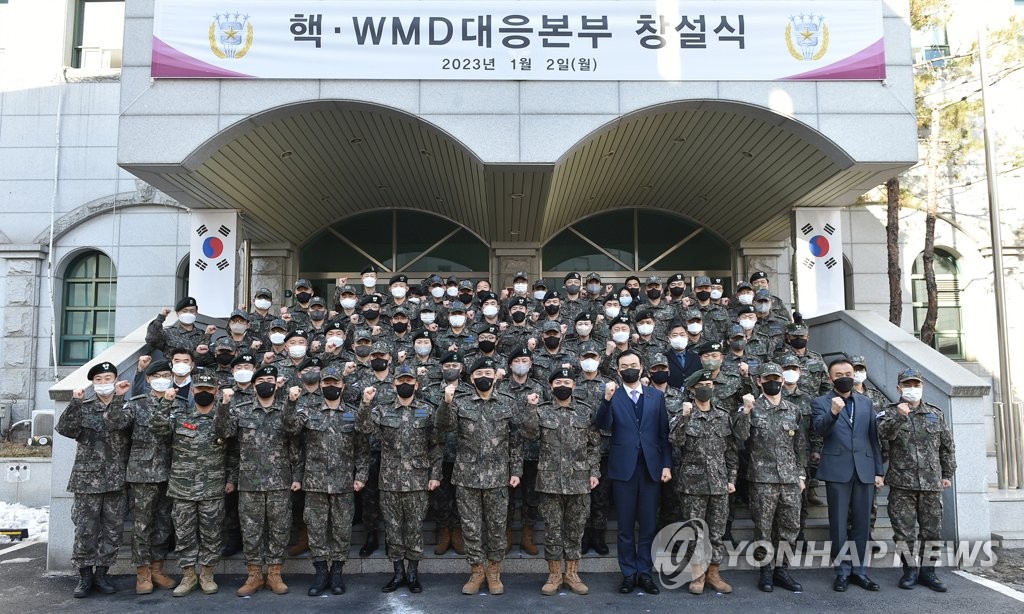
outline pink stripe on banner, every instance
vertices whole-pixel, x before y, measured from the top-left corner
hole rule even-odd
[[[210,77],[233,78],[251,78],[251,75],[245,74],[223,69],[198,60],[181,52],[154,36],[152,57],[151,76],[155,78],[189,78]]]
[[[830,65],[815,70],[779,79],[782,80],[880,80],[885,79],[884,39],[880,39],[863,50],[845,59]]]

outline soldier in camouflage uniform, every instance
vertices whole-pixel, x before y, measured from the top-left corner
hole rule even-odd
[[[790,321],[790,312],[788,306],[777,296],[770,294],[769,281],[767,273],[760,271],[756,271],[750,277],[750,283],[756,291],[762,290],[769,295],[771,302],[770,313],[774,318],[784,322]]]
[[[898,374],[899,402],[888,405],[878,418],[878,437],[887,443],[890,459],[884,482],[889,486],[888,509],[904,571],[898,585],[901,589],[910,589],[917,583],[939,592],[946,592],[947,587],[935,574],[934,549],[928,546],[928,541],[941,541],[943,490],[950,487],[956,467],[954,439],[939,407],[923,402],[923,375],[911,367]],[[919,528],[920,547],[914,537],[915,522]],[[916,558],[921,550],[919,566]]]
[[[321,391],[316,404],[307,404],[299,409],[298,418],[305,445],[302,485],[306,495],[304,515],[315,574],[313,583],[307,592],[309,596],[320,596],[329,585],[333,594],[340,595],[346,591],[342,572],[350,549],[355,492],[361,490],[367,481],[369,458],[367,440],[357,430],[355,408],[341,400],[344,385],[341,372],[336,366],[320,370]]]
[[[610,552],[605,540],[605,535],[611,499],[611,480],[601,479],[596,487],[590,491],[590,511],[581,546],[581,553],[585,554],[592,548],[599,554],[606,555]],[[580,360],[581,372],[576,381],[572,396],[593,408],[598,407],[604,398],[606,384],[611,381],[599,374],[601,346],[593,342],[588,342],[580,346]],[[599,475],[606,476],[611,438],[611,431],[599,430],[601,437]]]
[[[715,379],[715,398],[723,407],[739,407],[743,393],[743,381],[739,373],[732,373],[722,369],[723,360],[722,355],[723,348],[721,342],[706,342],[697,347],[695,351],[700,358],[703,370],[711,371]]]
[[[124,409],[124,396],[131,387],[127,381],[116,381],[117,369],[111,362],[95,364],[88,372],[95,396],[86,399],[84,389],[76,389],[68,406],[61,415],[55,428],[56,432],[77,442],[76,455],[67,488],[74,496],[71,516],[75,529],[71,563],[79,572],[79,581],[72,595],[77,598],[87,597],[94,587],[105,594],[117,592],[106,576],[109,567],[115,562],[123,531],[126,506],[125,476],[129,450],[130,416]]]
[[[566,335],[563,341],[563,347],[568,351],[574,354],[578,354],[579,348],[582,344],[595,340],[594,333],[596,318],[593,312],[587,311],[581,311],[575,318],[574,325],[572,331]]]
[[[393,563],[394,575],[383,588],[382,592],[393,592],[407,583],[411,593],[420,593],[422,589],[418,573],[418,564],[423,555],[422,525],[428,506],[428,492],[440,486],[442,451],[435,433],[435,410],[429,403],[415,398],[418,388],[417,376],[410,367],[403,365],[396,369],[393,393],[388,401],[372,405],[378,390],[371,386],[364,389],[358,416],[358,426],[361,431],[375,433],[381,443],[380,489],[388,557]]]
[[[782,397],[797,406],[800,411],[802,418],[808,424],[812,424],[813,410],[811,404],[813,398],[798,386],[803,376],[801,365],[801,361],[795,354],[787,353],[779,357],[776,364],[782,366],[784,383]],[[804,542],[804,532],[808,510],[808,506],[824,504],[814,491],[818,484],[815,477],[818,465],[820,461],[823,438],[812,428],[807,428],[807,435],[808,463],[805,468],[806,487],[802,493],[802,498],[800,522],[800,530],[797,541]]]
[[[518,486],[522,472],[522,443],[512,426],[515,398],[494,392],[493,387],[497,366],[491,359],[480,359],[472,366],[470,374],[476,391],[470,396],[456,397],[457,384],[449,382],[436,415],[436,425],[439,432],[453,431],[457,433],[458,443],[453,482],[458,487],[457,500],[466,542],[467,557],[472,568],[472,575],[463,588],[463,594],[476,594],[485,580],[484,561],[488,562],[486,578],[490,594],[500,594],[505,591],[500,579],[500,565],[505,553],[504,535],[508,501],[508,487]]]
[[[163,573],[164,559],[169,549],[171,532],[171,501],[166,494],[171,458],[170,437],[158,435],[152,431],[151,424],[160,399],[167,390],[172,392],[170,364],[165,360],[149,363],[145,370],[151,393],[135,395],[125,405],[125,411],[129,416],[132,427],[131,442],[126,478],[130,488],[130,508],[133,519],[132,542],[132,562],[137,567],[136,594],[150,594],[155,585],[164,590],[174,588],[174,581]]]
[[[300,392],[298,387],[289,388],[287,397],[277,395],[278,370],[272,364],[257,369],[254,381],[255,397],[242,396],[232,401],[227,436],[237,436],[239,447],[239,506],[248,579],[237,591],[239,596],[249,596],[264,587],[263,564],[269,565],[265,584],[276,594],[285,594],[289,589],[280,577],[291,524],[290,492],[301,489],[301,472],[299,451],[292,436],[297,432],[296,405]]]
[[[323,400],[320,388],[321,371],[324,366],[323,362],[318,356],[307,356],[297,367],[296,379],[300,389],[300,396],[296,404],[298,412],[319,408]],[[307,551],[309,547],[309,538],[308,531],[304,518],[306,492],[304,488],[298,491],[292,492],[291,499],[292,512],[291,517],[292,521],[291,532],[295,537],[288,547],[287,553],[289,557],[296,557]],[[305,431],[300,431],[295,437],[295,444],[300,452],[300,463],[304,463],[306,451],[305,442]],[[310,314],[315,323],[316,309],[311,309]]]
[[[296,328],[287,333],[285,339],[286,356],[273,363],[277,370],[280,377],[284,378],[287,387],[298,386],[299,382],[298,373],[299,367],[309,354],[309,346],[306,329]]]
[[[414,331],[411,336],[413,352],[406,362],[417,373],[417,377],[421,378],[425,381],[438,381],[442,379],[441,366],[434,352],[433,341],[436,335],[429,330],[420,328]]]
[[[222,534],[223,548],[220,553],[222,557],[232,556],[242,550],[241,528],[238,509],[239,496],[237,491],[239,458],[237,437],[229,437],[224,439],[225,476],[227,486],[224,498],[224,520]],[[245,396],[251,397],[255,394],[252,382],[256,369],[257,354],[242,353],[232,361],[232,372],[233,382],[231,388],[235,397]]]
[[[476,342],[475,346],[467,350],[464,354],[464,360],[467,367],[469,366],[479,358],[483,357],[490,358],[500,365],[505,364],[506,360],[504,356],[497,352],[497,343],[500,333],[500,327],[495,324],[479,323],[474,326],[474,331]]]
[[[668,324],[680,318],[676,307],[668,302],[663,291],[662,279],[657,276],[649,276],[646,281],[646,300],[643,305],[643,309],[650,312],[655,321],[654,338],[661,340],[667,339]]]
[[[506,555],[513,549],[513,533],[512,529],[517,501],[521,510],[522,529],[520,547],[527,554],[535,557],[539,552],[534,540],[534,528],[539,516],[540,499],[536,491],[537,465],[539,456],[539,442],[530,438],[523,438],[523,470],[520,485],[510,491],[506,529]],[[514,429],[520,429],[525,415],[527,397],[531,394],[546,395],[547,388],[531,376],[533,366],[532,361],[532,354],[528,348],[522,347],[513,351],[508,360],[510,375],[501,380],[495,387],[498,392],[515,397],[516,401],[514,408],[516,413],[512,424]]]
[[[172,499],[178,561],[182,571],[182,580],[172,593],[177,597],[188,595],[198,584],[205,595],[219,591],[213,574],[221,549],[221,531],[224,513],[224,496],[227,489],[225,466],[225,436],[227,432],[229,407],[233,394],[231,389],[223,389],[220,404],[216,403],[217,380],[209,373],[196,374],[194,401],[187,406],[175,398],[171,389],[162,394],[159,404],[152,416],[152,429],[155,435],[171,438],[172,453],[167,495]],[[197,579],[196,564],[202,567]]]
[[[588,301],[581,296],[582,284],[582,280],[581,275],[577,272],[570,272],[563,279],[563,284],[566,295],[564,300],[560,299],[559,304],[560,307],[559,314],[563,321],[567,323],[575,322],[576,317],[581,313],[587,310],[588,306]]]
[[[576,382],[569,368],[557,368],[549,376],[551,400],[541,404],[542,396],[537,393],[528,394],[522,430],[525,438],[539,441],[537,490],[541,493],[541,508],[546,530],[544,556],[548,563],[549,575],[541,590],[544,595],[554,595],[564,582],[576,594],[587,594],[589,590],[579,577],[580,543],[589,514],[590,492],[600,481],[600,434],[591,423],[593,408],[572,397]]]
[[[788,324],[790,323],[788,318],[781,318],[776,316],[771,312],[772,298],[768,291],[762,289],[755,292],[753,304],[758,320],[758,325],[755,330],[759,333],[768,336],[777,347],[782,346],[785,342],[784,337]]]
[[[798,384],[799,388],[812,398],[826,394],[832,387],[824,360],[820,354],[807,348],[809,336],[809,329],[798,316],[798,321],[786,325],[785,345],[779,349],[776,357],[786,354],[793,354],[800,361],[801,375]]]
[[[296,302],[288,311],[290,318],[290,324],[292,329],[297,328],[305,330],[310,327],[309,313],[310,302],[314,297],[312,290],[312,285],[310,281],[306,279],[298,279],[295,284],[294,289],[294,295]]]
[[[636,312],[636,326],[637,336],[630,342],[630,347],[639,353],[644,363],[648,364],[654,354],[663,351],[664,339],[667,338],[667,332],[661,337],[655,337],[656,323],[653,312],[646,309],[641,309]]]
[[[260,287],[254,294],[252,306],[253,310],[249,314],[249,331],[259,340],[263,340],[269,333],[271,323],[279,316],[272,309],[273,296],[271,290],[265,287]],[[264,341],[261,346],[266,343]]]
[[[253,330],[250,322],[251,314],[241,309],[231,311],[227,328],[227,335],[221,339],[227,339],[235,353],[258,351],[262,346],[261,333]]]
[[[750,509],[755,528],[755,540],[769,542],[778,556],[780,543],[785,541],[793,553],[799,528],[801,492],[805,485],[805,469],[807,462],[807,430],[809,426],[803,419],[797,406],[782,398],[782,370],[776,363],[767,363],[761,366],[759,382],[763,393],[755,400],[752,395],[743,395],[743,408],[736,422],[736,433],[739,440],[748,442],[750,460],[747,477],[750,483]],[[801,591],[803,587],[788,574],[788,556],[783,558],[772,572],[772,557],[766,557],[760,568],[758,588],[764,592],[772,592],[774,584],[791,591]]]
[[[775,338],[759,330],[758,323],[758,317],[752,305],[741,305],[736,310],[736,322],[743,329],[745,336],[745,353],[749,356],[755,357],[760,362],[767,362],[775,353],[777,345]]]
[[[533,352],[533,377],[539,381],[544,381],[553,369],[561,367],[567,364],[576,371],[578,367],[576,356],[562,347],[563,332],[560,324],[553,320],[547,320],[541,324],[542,346]]]
[[[692,542],[685,558],[692,563],[692,578],[688,590],[693,594],[702,594],[706,582],[714,591],[730,594],[733,588],[720,577],[719,569],[724,553],[723,536],[728,515],[729,494],[734,492],[737,479],[738,464],[736,436],[733,431],[732,412],[714,400],[714,376],[709,370],[698,370],[687,379],[686,388],[693,401],[684,403],[680,412],[670,424],[670,439],[674,449],[679,451],[679,461],[672,471],[682,496],[681,513],[676,521],[703,519],[708,527],[708,540],[712,548],[711,561],[692,561],[694,548]]]
[[[472,348],[475,343],[475,338],[467,325],[467,305],[459,301],[453,301],[448,310],[448,328],[439,330],[436,339],[435,346],[440,353],[453,351],[463,353]]]
[[[160,313],[148,326],[145,341],[149,345],[165,354],[172,348],[183,348],[195,353],[200,346],[208,347],[211,341],[212,335],[217,331],[216,326],[210,325],[204,330],[197,328],[194,324],[198,311],[197,303],[193,297],[184,297],[176,303],[174,310],[177,314],[178,321],[172,326],[165,328],[164,323],[171,310],[165,307]]]
[[[499,342],[498,351],[505,355],[509,354],[519,347],[530,347],[530,339],[534,339],[533,343],[534,347],[539,333],[529,320],[530,300],[521,296],[515,296],[507,302],[506,307],[511,322],[501,336]]]
[[[730,315],[725,307],[712,301],[712,279],[707,276],[697,276],[694,283],[694,293],[696,300],[696,307],[702,315],[703,331],[703,339],[713,341],[720,341],[724,339],[732,322]]]

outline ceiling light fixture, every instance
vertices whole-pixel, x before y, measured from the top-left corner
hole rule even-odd
[[[363,142],[363,139],[358,137],[352,137],[349,142],[352,144],[359,144]]]
[[[280,157],[283,159],[287,159],[293,156],[293,152],[290,150],[285,150],[280,153]]]

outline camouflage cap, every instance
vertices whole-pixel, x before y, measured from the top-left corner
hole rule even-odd
[[[541,333],[556,331],[560,334],[562,331],[560,323],[556,320],[545,320],[541,326]]]
[[[920,371],[912,367],[899,372],[897,379],[898,384],[901,384],[907,381],[915,380],[919,382],[923,382],[923,376]]]
[[[280,318],[272,320],[270,327],[271,330],[275,329],[279,329],[286,330],[289,328],[288,323],[284,320]]]
[[[314,296],[309,302],[309,306],[318,305],[322,307],[326,307],[325,301],[322,297],[318,296]]]
[[[539,279],[534,282],[533,287],[535,289],[540,288],[544,288],[546,290],[547,286],[546,282],[542,279]]]
[[[216,340],[213,345],[213,351],[215,352],[223,350],[234,352],[236,348],[234,343],[229,337],[225,336],[226,337],[221,337]]]
[[[662,279],[656,275],[652,275],[647,278],[646,283],[647,286],[656,285],[662,285]]]
[[[753,290],[753,286],[749,283],[744,281],[742,281],[737,284],[736,289],[736,293],[742,290]]]
[[[254,295],[254,298],[264,297],[272,300],[273,297],[270,289],[265,287],[261,287],[257,289]]]
[[[728,338],[745,337],[745,331],[740,325],[736,324],[732,324],[729,328],[728,333]]]
[[[465,313],[467,310],[467,306],[462,302],[457,300],[452,302],[449,308],[449,313]]]
[[[687,309],[684,313],[684,320],[687,322],[694,320],[703,320],[703,315],[701,311],[697,308],[692,307]]]
[[[793,322],[794,323],[789,323],[786,327],[787,334],[794,335],[809,335],[809,329],[807,325],[803,323],[799,323]]]
[[[760,376],[763,377],[772,376],[772,375],[782,377],[782,368],[776,363],[772,362],[768,362],[761,365],[760,370]]]
[[[238,317],[242,318],[248,322],[251,318],[251,315],[247,312],[243,310],[239,309],[234,309],[229,316],[229,320],[233,318]]]
[[[303,287],[312,289],[312,284],[308,279],[300,278],[295,283],[295,289]]]
[[[711,281],[710,277],[706,276],[698,276],[695,278],[694,285],[695,287],[704,286],[711,286]]]
[[[523,271],[514,272],[513,281],[521,279],[527,282],[529,278],[527,272]]]
[[[390,354],[391,349],[389,345],[383,341],[379,340],[372,343],[370,355],[377,354]]]
[[[802,367],[801,363],[799,359],[795,354],[791,353],[786,353],[776,359],[777,364],[783,367],[783,368],[793,366]]]
[[[367,328],[360,327],[355,329],[353,339],[353,343],[362,340],[366,340],[373,341],[373,335],[371,330]]]
[[[204,369],[197,372],[192,379],[192,388],[218,388],[219,383],[217,377],[212,373]]]
[[[592,354],[600,356],[601,350],[604,348],[599,348],[598,344],[592,341],[587,341],[579,346],[579,356],[583,356]]]
[[[341,286],[338,293],[342,295],[347,294],[358,294],[353,286],[349,284],[344,284],[346,285]]]
[[[417,377],[415,372],[411,366],[404,364],[397,366],[394,374],[394,378],[396,381],[400,378],[405,377],[409,377],[415,379]]]
[[[652,355],[649,365],[649,367],[656,366],[669,366],[668,360],[663,353],[658,352]]]
[[[458,284],[458,289],[467,289],[474,290],[474,284],[469,280],[461,280]]]
[[[866,362],[865,358],[861,355],[853,355],[849,357],[850,364],[855,367],[860,366],[866,368]]]
[[[699,383],[705,381],[714,383],[714,378],[712,372],[707,370],[697,370],[688,377],[685,382],[685,388],[691,388],[695,386]]]
[[[771,301],[772,297],[769,291],[765,289],[760,289],[755,292],[754,299],[756,301]]]
[[[320,379],[322,381],[328,380],[343,381],[343,377],[342,372],[339,368],[331,366],[321,370]]]
[[[596,272],[590,272],[585,279],[589,282],[589,281],[594,280],[601,282],[602,279],[600,275]]]

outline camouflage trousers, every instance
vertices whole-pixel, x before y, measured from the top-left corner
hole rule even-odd
[[[897,551],[912,564],[917,565],[917,555],[924,542],[941,540],[941,535],[943,508],[942,491],[919,491],[890,487],[888,495],[888,514],[892,525]],[[935,566],[924,557],[920,564],[927,566]],[[915,535],[915,524],[919,532]]]
[[[386,548],[389,560],[395,562],[404,560],[417,561],[423,558],[423,521],[426,515],[428,500],[428,491],[424,490],[403,492],[381,490],[381,504],[385,529]]]
[[[307,492],[305,497],[304,518],[308,533],[309,547],[313,562],[334,561],[345,562],[350,551],[355,494],[351,492],[341,493]]]
[[[72,508],[72,521],[75,526],[73,547],[71,561],[73,567],[77,569],[95,566],[111,567],[115,562],[123,531],[127,504],[127,490],[123,489],[102,493],[75,493]]]
[[[729,494],[710,495],[684,494],[682,499],[681,506],[682,515],[680,520],[702,519],[707,524],[707,537],[712,549],[710,564],[721,564],[725,552],[722,539],[729,513]],[[696,545],[691,541],[687,553],[687,560],[692,556]]]
[[[550,561],[577,560],[581,558],[581,542],[583,533],[590,511],[590,493],[569,495],[541,493],[540,510],[545,524],[544,555],[545,559]]]
[[[173,529],[171,522],[171,513],[172,501],[167,496],[167,482],[159,483],[131,483],[129,504],[133,520],[132,543],[132,561],[135,566],[147,565],[155,561],[164,560],[169,550],[169,542]]]
[[[457,501],[463,532],[468,562],[472,565],[483,564],[485,560],[500,562],[504,558],[506,546],[506,528],[508,497],[508,487],[501,487],[490,489],[481,489],[465,487],[459,487],[457,491]]]
[[[786,542],[791,548],[795,548],[796,539],[800,526],[801,493],[799,484],[786,484],[749,482],[750,511],[754,525],[754,540],[770,543],[778,551],[779,543]]]
[[[540,515],[539,508],[541,498],[536,489],[536,484],[538,465],[538,460],[528,460],[523,462],[523,473],[519,486],[510,490],[509,496],[507,520],[507,527],[512,528],[516,509],[519,506],[522,526],[533,528]]]
[[[379,481],[380,461],[380,451],[373,451],[371,455],[368,471],[368,479],[363,488],[358,494],[361,513],[361,519],[364,531],[378,531],[381,517]]]
[[[219,559],[222,546],[221,531],[224,514],[224,497],[196,501],[180,499],[173,500],[173,512],[174,526],[177,545],[176,550],[179,564],[182,569],[191,568],[197,564],[204,565],[216,565]]]
[[[601,479],[597,487],[591,490],[590,495],[590,512],[587,527],[601,532],[601,536],[602,542],[604,538],[603,534],[607,527],[608,515],[611,504],[611,480],[607,479]],[[602,476],[606,476],[608,469],[608,456],[601,456],[600,469]]]
[[[291,520],[291,492],[287,490],[276,490],[272,491],[239,491],[239,510],[243,541],[243,549],[247,565],[283,564],[284,556],[287,545]]]
[[[439,487],[429,493],[429,516],[436,522],[437,526],[450,529],[458,528],[460,523],[456,501],[456,489],[451,480],[454,464],[446,461],[442,465],[442,477]]]

